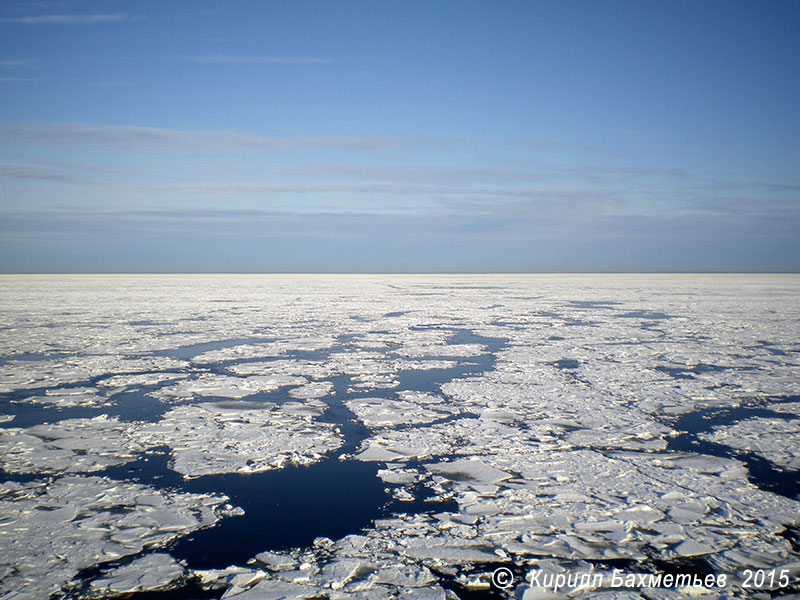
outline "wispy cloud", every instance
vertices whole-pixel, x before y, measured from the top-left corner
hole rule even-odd
[[[182,55],[178,58],[189,61],[195,62],[215,64],[225,64],[229,63],[244,64],[325,64],[332,62],[330,60],[316,57],[294,57],[272,56],[242,56],[220,55]]]
[[[110,147],[125,149],[140,149],[189,152],[240,148],[275,150],[308,147],[369,151],[433,143],[429,140],[403,140],[383,138],[309,137],[278,137],[262,136],[231,131],[192,131],[136,126],[100,126],[81,124],[63,124],[59,125],[16,125],[0,126],[0,144],[55,145],[84,145]]]
[[[26,58],[24,59],[0,59],[0,67],[6,68],[17,67],[30,66],[39,62],[39,59],[33,58]]]
[[[56,168],[50,168],[43,165],[39,165],[7,163],[0,163],[0,180],[6,178],[13,179],[30,180],[42,182],[52,182],[66,184],[75,184],[84,185],[94,183],[94,181],[82,176]]]
[[[130,17],[124,13],[104,13],[102,14],[56,14],[34,15],[12,18],[1,19],[2,22],[25,24],[31,25],[46,24],[89,24],[103,22],[109,22],[126,20]]]

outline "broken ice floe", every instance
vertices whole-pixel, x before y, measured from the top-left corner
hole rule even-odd
[[[30,363],[13,362],[0,365],[0,393],[8,393],[16,391],[59,387],[85,383],[101,376],[152,371],[177,370],[186,367],[186,362],[166,357],[130,357],[117,354],[115,348],[115,353],[93,356],[78,355],[44,361],[39,361],[33,370]]]
[[[0,567],[9,569],[0,583],[5,592],[14,591],[14,598],[36,600],[58,593],[80,570],[105,562],[136,554],[146,547],[155,548],[163,547],[171,540],[202,527],[210,526],[219,519],[217,510],[228,499],[219,496],[181,493],[152,489],[145,486],[93,477],[65,476],[54,480],[21,483],[7,482],[0,485],[0,535],[3,541],[3,551],[0,555]]]
[[[119,594],[128,594],[136,592],[156,592],[169,590],[180,586],[186,574],[185,567],[176,561],[166,553],[152,553],[144,556],[122,566],[106,572],[102,577],[92,581],[90,587],[92,594],[101,597],[113,597]]]
[[[257,555],[251,570],[222,570],[215,573],[203,572],[203,576],[210,582],[224,580],[228,588],[224,598],[248,599],[281,598],[313,598],[321,597],[333,599],[359,598],[386,599],[394,598],[412,600],[434,598],[441,600],[451,598],[439,584],[439,578],[416,559],[406,560],[397,555],[388,541],[379,537],[359,535],[349,535],[335,542],[326,538],[318,538],[310,549],[283,552],[266,552]]]
[[[741,450],[751,451],[765,458],[775,464],[795,471],[800,470],[800,455],[797,450],[800,446],[800,419],[784,420],[785,419],[756,418],[745,420],[730,426],[716,428],[710,433],[701,433],[700,437],[707,440]]]
[[[292,389],[289,392],[289,396],[296,399],[313,399],[325,397],[332,392],[334,385],[328,381],[321,381],[317,382],[311,382]]]
[[[23,404],[36,404],[52,406],[59,408],[86,407],[93,407],[107,405],[111,403],[107,397],[99,395],[97,388],[83,387],[74,387],[70,388],[50,389],[46,390],[44,395],[28,396],[12,402]]]
[[[315,380],[333,376],[336,372],[332,365],[324,361],[310,361],[290,359],[282,359],[268,362],[247,362],[230,365],[226,368],[236,375],[245,376],[253,375],[270,376],[299,376]]]
[[[3,458],[3,469],[9,473],[38,473],[45,474],[91,472],[99,471],[111,466],[126,463],[145,448],[138,439],[134,425],[103,415],[90,419],[73,419],[26,428],[12,428],[0,429],[0,454]]]
[[[90,419],[72,419],[26,428],[0,428],[0,453],[3,457],[4,469],[9,473],[38,473],[93,472],[128,462],[146,449],[166,445],[170,446],[174,469],[189,478],[212,473],[252,472],[278,468],[287,463],[304,464],[317,460],[341,445],[341,438],[332,424],[314,422],[327,407],[315,399],[305,403],[289,402],[278,407],[270,403],[246,404],[205,403],[201,405],[181,406],[168,411],[160,421],[149,423],[127,423],[103,415]]]
[[[176,399],[190,400],[198,396],[203,397],[214,397],[241,398],[261,392],[271,392],[285,386],[296,386],[304,384],[308,381],[302,377],[283,375],[255,375],[247,377],[234,377],[218,375],[202,375],[196,378],[185,380],[161,388],[149,395],[163,400]]]
[[[110,388],[117,392],[131,387],[146,386],[154,386],[166,382],[184,379],[188,376],[186,373],[170,372],[152,372],[150,373],[145,373],[117,375],[99,380],[96,385],[105,388]]]
[[[173,469],[186,477],[196,477],[209,474],[234,472],[247,473],[279,468],[287,464],[306,464],[318,460],[341,445],[342,439],[332,424],[316,422],[312,419],[323,411],[319,408],[303,409],[302,405],[287,404],[279,408],[266,402],[257,408],[242,408],[225,404],[204,403],[200,405],[179,406],[166,413],[159,422],[142,424],[137,434],[138,442],[151,446],[168,445],[171,449]]]
[[[396,399],[378,398],[360,398],[348,401],[345,403],[368,428],[389,427],[404,424],[411,425],[429,423],[447,416],[458,413],[456,409],[444,403],[444,399],[427,396],[428,402],[408,401]]]

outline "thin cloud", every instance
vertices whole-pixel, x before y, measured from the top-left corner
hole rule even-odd
[[[89,24],[103,22],[112,22],[125,20],[129,18],[127,14],[123,13],[106,13],[102,14],[59,14],[35,15],[2,19],[3,22],[33,25],[44,24]]]
[[[431,143],[430,140],[400,140],[385,138],[288,137],[272,137],[228,131],[190,131],[138,126],[98,126],[82,124],[62,124],[58,125],[16,125],[0,126],[0,144],[57,145],[81,145],[128,149],[140,149],[187,152],[242,148],[269,150],[285,150],[291,148],[313,147],[345,150],[374,151]]]
[[[96,183],[93,180],[68,172],[40,165],[33,165],[9,163],[0,163],[0,178],[5,178],[23,180],[30,180],[42,182],[52,182],[66,184],[77,184],[82,185]]]
[[[31,58],[27,58],[25,59],[0,59],[0,67],[6,68],[26,66],[30,66],[39,62],[39,59]]]
[[[591,199],[596,192],[582,189],[553,191],[549,189],[532,188],[482,187],[401,184],[321,183],[222,183],[220,184],[183,184],[159,186],[151,186],[152,189],[171,191],[218,194],[222,193],[235,194],[246,193],[267,194],[320,194],[335,193],[400,196],[459,197],[520,198],[528,200],[557,199],[561,201],[572,200]]]
[[[219,55],[203,55],[199,56],[191,55],[181,55],[180,58],[188,61],[213,64],[228,64],[230,63],[239,64],[326,64],[331,62],[330,60],[316,57],[292,57],[270,56],[241,56]]]

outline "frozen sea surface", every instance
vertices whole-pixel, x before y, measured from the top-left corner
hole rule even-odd
[[[367,598],[621,598],[778,598],[800,594],[800,275],[489,275],[485,276],[0,276],[0,600],[55,598]],[[612,586],[614,568],[625,573],[727,575],[725,587]],[[584,586],[533,587],[524,579],[532,573],[600,575]],[[490,577],[501,566],[514,580],[501,589]],[[745,587],[748,568],[768,575],[757,587]]]

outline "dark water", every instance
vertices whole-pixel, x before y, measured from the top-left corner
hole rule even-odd
[[[69,419],[90,418],[105,415],[117,417],[122,421],[145,421],[154,422],[160,419],[170,406],[146,394],[173,382],[165,381],[159,384],[147,386],[132,386],[108,397],[109,403],[102,406],[83,406],[61,407],[49,404],[36,404],[25,402],[26,397],[45,396],[48,391],[67,391],[78,388],[93,387],[106,376],[100,376],[82,382],[60,386],[56,388],[49,387],[37,388],[0,395],[0,413],[15,415],[12,421],[0,423],[0,428],[15,427],[30,427],[42,424],[50,424]]]
[[[668,443],[668,449],[674,451],[689,452],[727,458],[734,458],[742,462],[747,469],[749,481],[760,489],[791,498],[800,498],[800,471],[782,468],[775,465],[765,458],[753,452],[738,449],[701,439],[698,434],[710,431],[714,428],[732,424],[752,418],[767,418],[789,420],[797,419],[796,415],[772,410],[761,405],[765,400],[753,400],[750,404],[728,408],[709,408],[681,415],[668,423],[681,433],[679,435],[666,438]],[[769,398],[770,403],[796,402],[800,397],[795,396],[783,398]]]
[[[567,370],[578,369],[580,365],[579,361],[572,359],[561,359],[552,363],[557,369]]]
[[[676,379],[694,379],[696,375],[708,372],[720,372],[732,369],[732,367],[713,365],[698,363],[699,364],[689,366],[681,367],[665,366],[661,365],[655,367],[655,370],[665,373]]]
[[[10,356],[4,356],[0,357],[0,367],[13,361],[14,362],[18,361],[25,362],[38,362],[67,356],[66,354],[60,353],[47,354],[41,353],[23,353]]]
[[[178,348],[152,352],[151,355],[156,356],[165,356],[181,360],[189,360],[194,357],[207,352],[224,349],[240,345],[266,343],[274,341],[274,338],[254,337],[249,337],[199,343],[180,347]]]
[[[231,497],[231,502],[245,510],[245,515],[226,519],[213,528],[199,531],[178,541],[171,551],[172,556],[186,560],[193,568],[222,568],[231,564],[244,564],[258,552],[310,546],[314,538],[322,536],[335,539],[360,531],[381,515],[381,510],[388,500],[383,483],[377,477],[378,464],[341,460],[324,461],[304,467],[295,467],[248,475],[229,474],[208,476],[186,482],[181,489],[193,492],[223,492]]]

